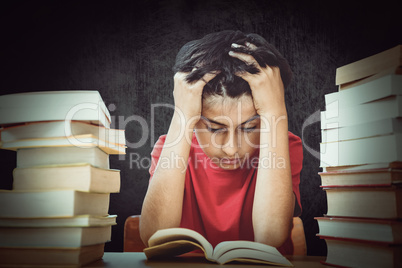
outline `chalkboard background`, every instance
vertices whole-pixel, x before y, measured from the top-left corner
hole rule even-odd
[[[324,109],[324,95],[337,90],[334,80],[336,68],[395,46],[401,43],[400,12],[396,6],[386,1],[359,4],[354,1],[329,3],[329,1],[183,1],[141,1],[124,2],[54,1],[46,4],[42,3],[18,1],[14,4],[2,5],[1,16],[1,65],[0,94],[33,91],[87,89],[99,90],[113,117],[113,128],[125,128],[127,141],[133,144],[146,141],[142,146],[128,148],[126,157],[110,156],[111,168],[121,169],[121,193],[111,195],[110,214],[118,214],[118,225],[113,227],[112,241],[106,245],[106,251],[123,251],[123,223],[129,215],[140,214],[142,202],[147,188],[149,157],[153,144],[159,135],[166,133],[173,110],[167,107],[155,108],[155,104],[173,104],[172,91],[173,85],[171,68],[179,48],[188,41],[200,38],[208,33],[228,29],[257,33],[263,36],[287,58],[294,72],[294,79],[286,94],[290,131],[302,137],[305,145],[300,187],[303,210],[301,217],[304,223],[309,255],[326,255],[326,244],[315,236],[318,231],[317,222],[312,218],[326,213],[326,195],[320,188],[319,161],[307,149],[319,150],[320,126],[314,119],[317,111]],[[12,170],[15,166],[15,152],[0,151],[1,163],[0,188],[12,189]]]

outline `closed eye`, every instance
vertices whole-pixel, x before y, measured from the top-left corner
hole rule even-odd
[[[241,128],[242,131],[247,132],[251,132],[255,130],[256,130],[257,126],[253,126],[255,127],[243,128]]]
[[[218,133],[222,132],[226,130],[226,128],[212,128],[207,126],[208,131],[209,131],[213,133]]]

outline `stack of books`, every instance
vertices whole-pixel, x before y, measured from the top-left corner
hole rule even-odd
[[[0,190],[0,266],[27,267],[79,267],[102,258],[105,243],[111,240],[111,229],[116,223],[116,215],[108,215],[110,193],[118,193],[120,189],[120,171],[109,168],[109,154],[125,154],[125,139],[124,130],[110,129],[110,115],[98,91],[58,91],[56,92],[38,92],[4,95],[0,97],[0,149],[16,150],[17,166],[13,172],[13,190]]]
[[[322,142],[320,146],[322,172],[320,172],[322,187],[326,192],[328,208],[327,214],[316,218],[319,225],[319,236],[326,241],[328,251],[326,264],[345,267],[402,267],[402,127],[402,77],[401,73],[402,53],[402,45],[393,48],[337,69],[336,82],[340,91],[325,95],[326,110],[321,113]]]

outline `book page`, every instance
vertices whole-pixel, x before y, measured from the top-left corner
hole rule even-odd
[[[277,255],[281,255],[278,250],[274,247],[265,244],[252,241],[243,241],[239,240],[241,241],[225,241],[220,243],[215,247],[213,255],[214,258],[217,259],[224,254],[229,251],[235,249],[245,248],[262,251],[265,252]]]
[[[240,248],[236,249],[230,250],[222,254],[217,261],[220,264],[224,264],[228,262],[235,261],[244,262],[257,263],[261,263],[273,265],[284,266],[293,266],[293,264],[283,256],[274,248],[277,252],[270,252],[262,251],[257,249],[245,248]]]
[[[213,250],[212,246],[202,235],[195,231],[189,229],[183,228],[171,228],[167,229],[159,230],[152,235],[148,242],[150,248],[151,247],[169,242],[180,240],[184,240],[188,241],[193,242],[200,245],[203,249],[207,258],[211,258],[212,256]]]
[[[145,256],[149,259],[153,259],[160,258],[177,256],[191,251],[200,249],[204,251],[204,250],[200,244],[187,240],[175,240],[177,241],[172,241],[157,245],[152,246],[144,249]]]

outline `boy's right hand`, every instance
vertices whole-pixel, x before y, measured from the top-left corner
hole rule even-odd
[[[201,115],[202,105],[202,95],[204,86],[219,73],[208,73],[204,75],[201,79],[193,83],[188,83],[185,79],[188,74],[189,73],[177,72],[174,77],[174,89],[173,93],[175,106],[177,112],[185,118],[186,126],[192,129],[199,120]]]

